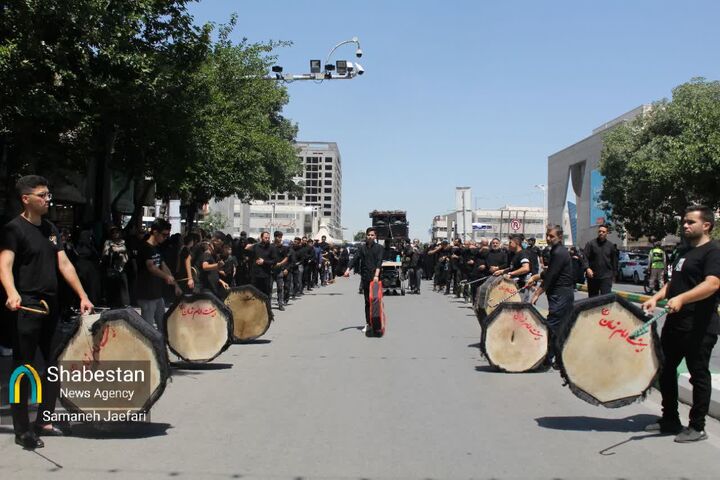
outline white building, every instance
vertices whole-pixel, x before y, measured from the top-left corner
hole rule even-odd
[[[522,233],[526,238],[535,237],[539,243],[544,243],[545,227],[545,209],[541,207],[514,206],[507,205],[498,209],[478,209],[472,211],[472,221],[466,228],[464,237],[468,240],[477,241],[483,238],[490,239],[498,237],[503,242],[507,241],[510,235],[516,233]],[[433,239],[448,240],[455,238],[463,238],[463,217],[462,212],[453,212],[449,214],[435,216],[431,228]]]
[[[228,226],[222,230],[236,237],[243,231],[251,237],[258,238],[261,231],[269,231],[271,235],[275,231],[282,231],[285,238],[309,236],[318,230],[318,222],[317,209],[312,207],[305,207],[301,205],[279,205],[272,202],[254,201],[250,203],[242,203],[234,196],[220,201],[214,201],[210,203],[210,212],[219,212],[228,219]]]
[[[296,142],[299,149],[298,155],[303,167],[302,181],[303,193],[301,197],[296,197],[286,192],[271,195],[270,201],[279,206],[284,205],[300,205],[310,207],[315,207],[318,215],[326,225],[332,237],[339,239],[343,238],[341,217],[342,213],[342,169],[341,158],[337,143],[333,142]]]

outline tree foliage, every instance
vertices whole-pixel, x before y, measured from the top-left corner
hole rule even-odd
[[[190,0],[10,0],[0,3],[0,148],[7,181],[19,175],[49,171],[62,167],[86,173],[89,182],[98,184],[98,196],[87,203],[103,211],[94,218],[108,220],[112,199],[108,199],[110,168],[137,179],[153,177],[159,197],[181,198],[192,209],[214,197],[266,198],[270,192],[288,190],[299,167],[293,143],[298,128],[280,114],[288,99],[286,88],[274,82],[259,79],[273,62],[272,50],[288,43],[276,42],[255,43],[230,41],[236,18],[219,28],[217,40],[211,40],[215,25],[196,26],[186,7]]]
[[[362,231],[357,231],[354,235],[354,241],[365,241],[366,237],[366,236],[365,232],[361,230]]]
[[[698,78],[674,88],[672,100],[664,99],[654,103],[649,111],[629,122],[619,125],[608,132],[604,139],[600,170],[605,177],[601,199],[610,209],[610,221],[635,238],[646,236],[658,239],[668,234],[678,232],[680,217],[686,206],[697,203],[704,204],[716,209],[720,208],[720,135],[720,82]]]

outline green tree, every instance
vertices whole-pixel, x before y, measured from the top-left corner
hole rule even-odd
[[[678,232],[680,216],[687,206],[694,203],[701,203],[718,210],[720,205],[720,142],[720,82],[698,78],[674,88],[672,100],[664,99],[654,103],[649,111],[633,120],[613,128],[604,138],[600,169],[605,178],[601,200],[611,209],[610,221],[637,239],[643,235],[662,239],[666,234]]]
[[[366,239],[366,235],[364,231],[361,230],[361,231],[356,232],[354,235],[354,241],[363,241]]]
[[[222,230],[226,228],[229,224],[228,218],[221,212],[215,211],[216,212],[211,212],[203,218],[203,220],[199,222],[205,229],[211,233],[216,230]]]
[[[288,44],[284,42],[250,43],[244,40],[235,45],[229,38],[237,20],[234,16],[229,24],[221,26],[218,37],[204,63],[195,75],[185,98],[192,113],[193,125],[190,131],[192,143],[187,162],[180,169],[177,163],[163,165],[164,170],[156,174],[165,180],[159,192],[165,195],[177,191],[188,201],[188,220],[190,224],[196,207],[215,197],[220,199],[233,195],[245,200],[266,198],[274,191],[290,191],[296,187],[291,178],[302,171],[294,142],[298,127],[280,114],[289,99],[286,88],[274,82],[261,79],[274,61],[272,49]]]

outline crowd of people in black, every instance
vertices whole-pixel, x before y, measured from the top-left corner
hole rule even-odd
[[[349,262],[348,248],[330,245],[323,236],[319,241],[297,236],[291,240],[283,239],[283,232],[275,231],[271,242],[269,232],[262,232],[258,238],[249,237],[243,231],[237,239],[218,230],[211,233],[199,228],[183,236],[179,233],[171,234],[170,224],[161,218],[150,226],[149,231],[124,231],[114,226],[109,228],[104,242],[98,242],[91,230],[82,230],[74,234],[64,228],[61,232],[64,248],[94,305],[115,308],[139,305],[146,320],[153,322],[166,305],[173,302],[177,295],[208,290],[222,300],[232,287],[251,284],[271,298],[274,289],[277,295],[277,306],[281,311],[292,300],[315,288],[333,283],[335,278],[343,273]]]

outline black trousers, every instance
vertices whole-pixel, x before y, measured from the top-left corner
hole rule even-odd
[[[566,288],[559,288],[552,292],[547,294],[548,304],[548,315],[546,321],[549,328],[547,363],[551,363],[556,356],[559,356],[561,347],[559,344],[560,341],[559,334],[564,328],[570,319],[573,310],[574,302],[574,289],[568,287]]]
[[[259,290],[267,295],[269,299],[271,299],[272,291],[273,281],[272,277],[261,277],[255,276],[253,279],[253,285]]]
[[[600,279],[595,278],[591,279],[589,278],[587,279],[588,293],[588,297],[592,297],[606,294],[611,293],[612,285],[612,277]]]
[[[366,324],[369,325],[370,323],[370,318],[369,314],[370,308],[369,293],[371,280],[367,280],[363,279],[361,282],[364,297],[365,305],[365,316]]]
[[[36,350],[40,349],[45,367],[45,373],[41,374],[42,390],[42,402],[37,410],[36,424],[41,425],[49,423],[43,420],[46,414],[52,414],[55,409],[55,404],[59,394],[60,382],[49,383],[46,379],[46,372],[48,367],[57,365],[56,360],[52,355],[55,344],[55,335],[60,316],[57,298],[48,296],[32,297],[21,295],[23,305],[33,308],[41,308],[39,300],[45,300],[49,307],[50,315],[45,315],[19,310],[14,316],[11,323],[11,330],[14,368],[24,364],[29,364],[39,371],[35,358]],[[28,402],[29,392],[29,382],[25,375],[21,381],[19,403],[11,404],[14,430],[16,435],[20,435],[30,430]]]
[[[717,341],[717,335],[703,332],[692,332],[682,331],[666,326],[662,330],[661,344],[665,359],[660,376],[660,387],[662,396],[663,422],[670,425],[680,424],[678,409],[678,389],[677,368],[684,357],[685,358],[693,388],[693,402],[689,415],[689,427],[701,432],[705,426],[705,418],[708,414],[711,397],[711,374],[709,368],[709,362],[713,348]]]

